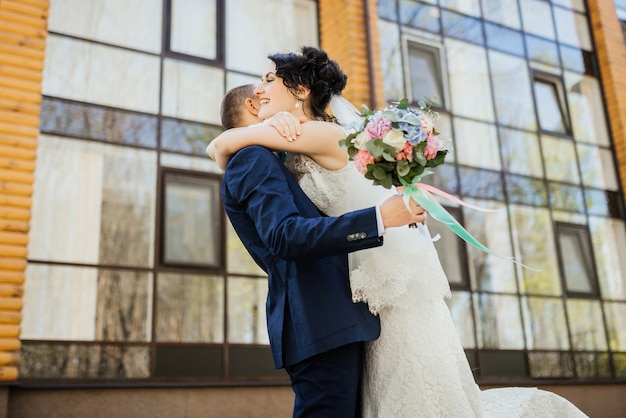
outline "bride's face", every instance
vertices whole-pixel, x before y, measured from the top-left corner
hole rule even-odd
[[[275,64],[272,62],[267,71],[262,77],[262,80],[255,90],[255,93],[259,99],[260,103],[260,107],[258,115],[261,119],[267,119],[281,111],[286,111],[290,112],[295,109],[297,101],[284,84],[283,79],[275,75]]]

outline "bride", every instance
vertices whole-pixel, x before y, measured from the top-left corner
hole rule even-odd
[[[415,228],[396,228],[385,231],[385,244],[381,247],[350,254],[350,281],[354,300],[367,302],[372,313],[381,316],[381,334],[378,339],[366,344],[366,360],[363,372],[363,416],[368,417],[447,417],[535,417],[574,418],[587,416],[571,403],[555,394],[533,388],[504,388],[481,391],[475,382],[445,301],[450,297],[449,285],[426,225]],[[258,117],[271,125],[226,130],[207,146],[207,152],[224,169],[230,156],[241,148],[251,145],[262,145],[274,150],[287,152],[286,164],[305,192],[322,213],[333,216],[379,203],[391,192],[366,180],[348,160],[345,149],[339,148],[338,141],[347,135],[325,110],[333,96],[339,95],[345,84],[345,76],[323,50],[305,46],[300,53],[270,55],[271,65],[255,92],[259,100]],[[300,129],[300,121],[315,120],[310,129]]]

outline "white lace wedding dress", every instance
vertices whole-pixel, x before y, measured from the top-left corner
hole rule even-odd
[[[381,316],[381,335],[377,340],[366,344],[366,359],[363,386],[364,417],[390,418],[443,417],[562,418],[587,417],[580,410],[563,398],[549,392],[532,388],[504,388],[481,391],[475,382],[445,301],[450,294],[449,286],[428,231],[424,225],[417,228],[391,228],[386,231],[382,247],[357,252],[350,255],[350,278],[354,301],[366,301],[372,312]],[[294,174],[303,190],[322,212],[330,216],[336,216],[348,211],[378,204],[393,192],[378,186],[373,186],[359,174],[351,163],[341,170],[333,171],[322,168],[306,155],[289,154],[286,161],[287,168]]]

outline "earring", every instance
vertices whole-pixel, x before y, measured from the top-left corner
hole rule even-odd
[[[300,108],[300,102],[298,102],[295,104],[295,108],[298,109]]]

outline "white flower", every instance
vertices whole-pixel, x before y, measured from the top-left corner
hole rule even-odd
[[[405,144],[406,140],[404,138],[403,132],[399,131],[395,129],[391,129],[383,138],[383,143],[394,147],[398,151],[404,149]]]
[[[358,150],[365,149],[366,147],[365,143],[371,140],[371,139],[368,134],[364,131],[361,131],[356,137],[352,139],[352,143]]]

